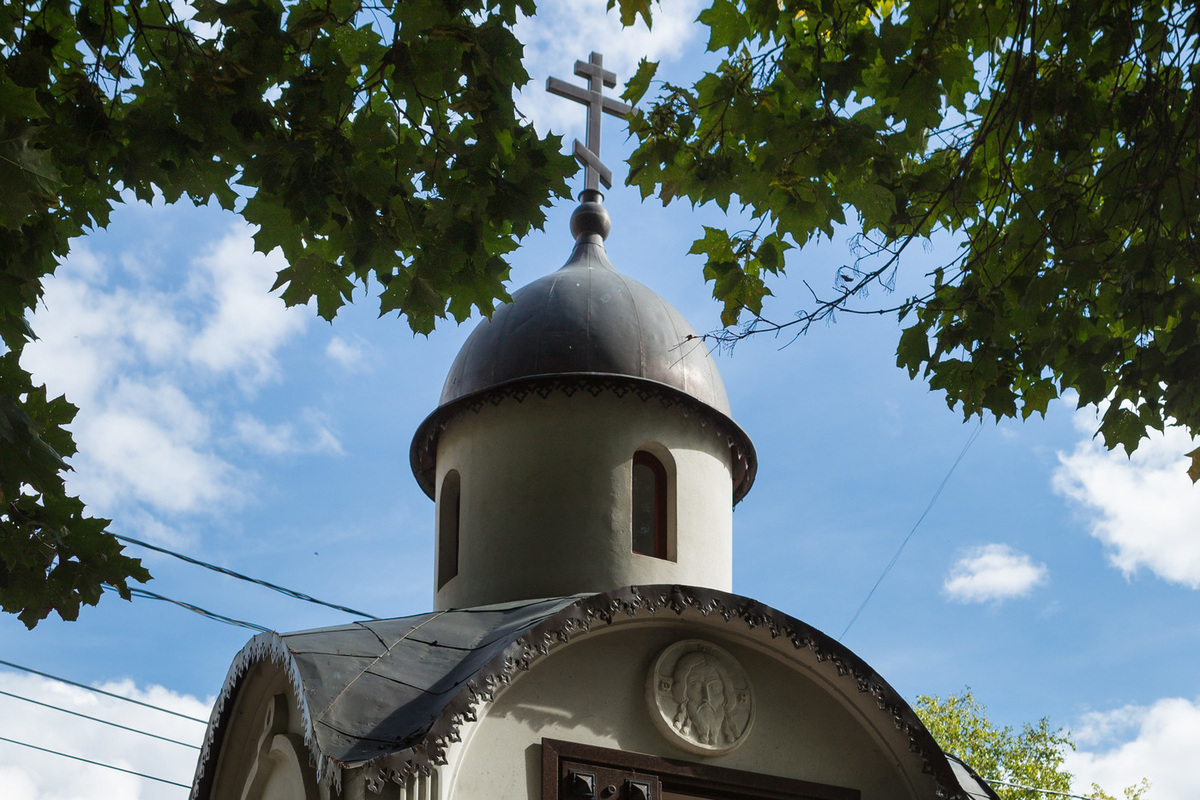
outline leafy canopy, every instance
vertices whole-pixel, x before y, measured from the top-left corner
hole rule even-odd
[[[945,230],[963,237],[960,256],[932,273],[930,291],[895,307],[906,322],[897,360],[968,414],[1030,415],[1067,390],[1106,409],[1099,431],[1108,445],[1133,449],[1144,432],[1174,421],[1200,432],[1200,290],[1193,224],[1200,216],[1197,168],[1196,8],[1180,3],[1103,0],[1070,4],[952,0],[715,0],[700,15],[721,65],[686,86],[654,83],[655,65],[646,61],[628,85],[627,100],[657,93],[630,121],[638,142],[629,178],[646,196],[746,206],[756,223],[753,232],[707,229],[694,245],[730,326],[744,310],[757,314],[789,251],[853,218],[871,257],[838,271],[837,288],[786,324],[758,319],[728,336],[812,322],[846,309],[872,284],[889,281],[907,245]],[[326,320],[364,289],[418,332],[506,300],[507,254],[534,228],[575,167],[556,136],[539,137],[514,107],[513,90],[529,80],[513,30],[518,13],[536,13],[530,0],[0,0],[0,431],[0,607],[33,626],[53,610],[70,620],[108,584],[128,599],[128,581],[150,577],[63,486],[74,406],[34,385],[19,358],[34,334],[25,320],[72,239],[104,224],[123,196],[218,203],[257,225],[256,247],[287,257],[277,284],[288,304],[313,303]],[[650,0],[609,0],[626,24],[652,20]]]
[[[759,316],[770,279],[785,271],[780,254],[851,221],[861,226],[862,258],[837,272],[835,286],[785,323],[756,318],[724,340],[794,326],[799,330],[836,313],[898,313],[906,325],[898,345],[898,365],[925,379],[966,415],[1031,416],[1068,390],[1105,411],[1098,431],[1107,445],[1132,451],[1148,431],[1174,422],[1200,434],[1200,108],[1194,100],[1200,11],[1191,3],[1098,0],[1073,3],[955,0],[739,0],[715,0],[699,17],[709,30],[708,48],[725,56],[717,68],[689,85],[654,84],[656,65],[645,61],[624,96],[634,103],[656,90],[630,123],[639,145],[631,160],[630,180],[646,196],[743,205],[755,221],[752,231],[707,229],[692,251],[703,254],[728,327],[745,311]],[[860,299],[872,285],[889,284],[906,248],[939,232],[951,232],[963,243],[954,259],[932,271],[930,290],[887,309],[864,307]],[[1192,475],[1200,480],[1199,450]]]
[[[359,287],[376,286],[381,314],[396,311],[421,333],[449,314],[461,320],[506,298],[507,253],[542,221],[552,196],[565,194],[574,165],[556,137],[539,137],[514,108],[513,89],[527,82],[520,44],[511,32],[519,11],[535,12],[529,0],[434,1],[280,0],[27,0],[0,4],[0,268],[0,605],[32,626],[51,611],[73,620],[81,603],[95,603],[107,583],[129,598],[127,579],[148,580],[147,573],[64,488],[62,473],[75,446],[64,428],[76,411],[63,397],[50,401],[19,364],[23,347],[34,335],[25,320],[71,239],[105,223],[125,192],[142,199],[214,201],[259,226],[254,243],[265,253],[279,247],[288,262],[277,283],[287,304],[314,302],[319,315],[330,320]]]
[[[957,756],[988,781],[1002,800],[1045,800],[1057,793],[1070,793],[1072,776],[1064,767],[1066,753],[1075,749],[1070,732],[1062,729],[1052,729],[1045,717],[1034,725],[1025,724],[1018,734],[1009,727],[998,727],[986,717],[986,707],[975,699],[969,688],[958,694],[951,694],[944,700],[936,696],[919,696],[915,711],[944,750]],[[1146,800],[1149,782],[1143,778],[1142,783],[1123,789],[1124,800]],[[1116,800],[1094,783],[1088,796],[1097,800]]]

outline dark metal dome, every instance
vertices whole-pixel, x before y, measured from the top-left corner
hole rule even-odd
[[[472,332],[453,363],[443,388],[438,409],[423,423],[414,439],[410,458],[419,483],[433,497],[431,473],[437,436],[453,408],[502,392],[521,392],[533,384],[561,383],[565,379],[585,380],[604,389],[635,384],[637,391],[669,396],[669,402],[716,418],[717,427],[727,432],[734,452],[735,501],[741,499],[753,480],[756,459],[748,437],[731,419],[729,403],[719,371],[703,340],[676,309],[651,289],[615,271],[602,244],[611,224],[597,192],[586,192],[570,223],[577,243],[565,266],[515,292],[511,303],[500,306]]]
[[[729,417],[729,404],[719,372],[703,341],[677,310],[649,288],[615,271],[607,258],[602,244],[579,242],[567,265],[515,292],[512,303],[497,308],[491,319],[481,322],[461,349],[449,372],[440,400],[441,405],[513,380],[543,375],[584,374],[620,375],[645,379],[671,386]]]

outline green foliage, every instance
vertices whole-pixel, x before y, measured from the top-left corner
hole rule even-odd
[[[639,17],[649,29],[652,25],[651,0],[608,0],[607,9],[611,10],[615,7],[619,7],[619,14],[622,25],[628,27],[633,25]]]
[[[128,598],[127,580],[150,577],[74,499],[64,495],[62,475],[74,446],[64,426],[75,410],[62,398],[50,401],[19,364],[23,346],[34,337],[25,320],[72,239],[104,224],[124,191],[144,200],[215,202],[257,224],[256,247],[265,253],[279,247],[288,262],[277,283],[287,304],[315,303],[317,313],[330,320],[358,289],[376,288],[382,313],[396,311],[419,333],[449,315],[461,320],[506,298],[507,253],[544,219],[544,210],[575,168],[556,137],[539,137],[514,108],[513,89],[527,82],[520,44],[511,32],[519,11],[534,13],[530,0],[469,0],[363,3],[356,0],[188,0],[171,4],[144,0],[28,0],[0,3],[0,358],[0,603],[31,627],[52,611],[73,620],[81,603],[95,604],[106,582]],[[622,16],[648,16],[648,4],[622,0]]]
[[[129,599],[128,579],[147,581],[150,576],[137,560],[121,554],[122,548],[105,530],[108,520],[86,517],[81,501],[65,494],[61,472],[67,467],[62,459],[75,451],[69,434],[61,428],[72,420],[77,410],[62,397],[49,401],[44,387],[33,387],[17,363],[14,351],[0,356],[0,382],[17,389],[18,395],[0,394],[0,503],[0,610],[16,614],[30,628],[54,609],[63,619],[76,619],[81,603],[96,604],[106,583],[116,588],[122,597]]]
[[[635,103],[654,89],[654,101],[634,115],[630,180],[645,196],[745,206],[754,222],[748,231],[706,229],[695,245],[729,326],[746,310],[758,315],[787,253],[853,218],[870,254],[838,273],[834,291],[791,323],[804,326],[844,308],[877,282],[887,284],[909,243],[951,230],[964,242],[958,258],[933,272],[931,290],[894,308],[906,322],[897,360],[967,415],[1030,416],[1067,390],[1106,409],[1099,430],[1107,444],[1132,450],[1146,431],[1174,421],[1200,433],[1200,257],[1193,228],[1200,216],[1200,108],[1193,100],[1200,12],[1180,2],[1107,0],[1083,3],[971,2],[964,0],[714,0],[699,16],[721,65],[686,86],[655,83],[656,64],[642,63],[624,96]],[[506,300],[507,254],[544,219],[544,210],[576,167],[556,137],[539,137],[514,108],[513,90],[528,81],[513,28],[519,13],[535,13],[533,0],[41,0],[2,0],[0,8],[0,339],[0,599],[31,626],[52,610],[71,618],[109,582],[123,593],[146,574],[61,487],[71,444],[66,400],[49,401],[19,364],[24,345],[34,337],[25,319],[72,239],[104,224],[123,195],[218,203],[257,225],[256,248],[286,256],[277,284],[287,304],[310,303],[328,320],[357,294],[376,293],[382,314],[396,312],[418,333]],[[625,25],[653,21],[651,0],[608,0]]]
[[[1025,724],[1018,734],[1009,727],[997,727],[986,717],[986,707],[977,701],[969,688],[959,694],[952,694],[944,700],[936,696],[919,696],[915,711],[944,750],[962,759],[978,774],[988,780],[1002,800],[1044,800],[1052,795],[1035,790],[1039,789],[1054,793],[1070,793],[1072,775],[1064,769],[1065,754],[1075,748],[1069,731],[1051,728],[1046,718],[1033,725]],[[1145,800],[1149,785],[1145,778],[1139,785],[1126,788],[1123,795],[1127,800]],[[1097,800],[1114,800],[1094,784],[1089,796]]]
[[[727,338],[813,322],[847,308],[871,286],[889,282],[907,245],[946,230],[963,242],[956,260],[934,271],[929,293],[901,300],[894,309],[907,324],[898,349],[898,364],[925,379],[966,415],[1031,416],[1068,389],[1105,410],[1099,432],[1106,444],[1131,452],[1148,431],[1175,422],[1200,435],[1200,108],[1194,100],[1200,13],[1193,4],[1113,0],[1079,3],[833,0],[715,0],[699,17],[709,30],[708,48],[725,56],[717,69],[687,86],[663,83],[630,125],[640,144],[631,160],[630,182],[661,199],[743,204],[760,229],[799,246],[833,231],[832,225],[855,217],[868,251],[856,266],[839,271],[834,289],[783,325],[757,320]],[[759,258],[756,232],[721,235],[708,229],[693,250],[707,256],[706,272],[729,325],[745,310],[757,315],[770,286],[763,271],[780,272]],[[655,65],[643,65],[625,95],[636,102],[648,91]],[[1193,479],[1200,477],[1200,454],[1193,454]]]

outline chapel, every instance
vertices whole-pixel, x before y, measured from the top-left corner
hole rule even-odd
[[[749,492],[757,473],[754,446],[734,419],[716,363],[694,330],[664,298],[615,269],[603,245],[612,227],[599,187],[612,181],[599,159],[599,114],[627,114],[628,108],[602,94],[616,79],[596,54],[575,66],[587,89],[551,79],[549,90],[589,104],[589,141],[574,148],[586,171],[585,188],[570,223],[574,245],[564,266],[522,288],[474,330],[451,365],[438,406],[417,429],[409,451],[413,475],[434,502],[433,610],[425,614],[290,633],[258,634],[235,658],[213,711],[191,791],[192,800],[811,800],[995,800],[996,794],[968,767],[942,750],[903,698],[859,656],[806,623],[732,591],[733,507]]]

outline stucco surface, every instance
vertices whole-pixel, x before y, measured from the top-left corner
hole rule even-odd
[[[840,688],[804,665],[787,661],[747,636],[730,635],[709,625],[650,620],[616,625],[576,640],[539,662],[495,699],[478,722],[465,728],[463,742],[448,751],[450,763],[442,772],[451,797],[501,797],[540,800],[540,741],[550,738],[749,771],[859,789],[864,800],[933,797],[933,785],[885,718],[868,718],[842,695]],[[729,754],[708,758],[690,754],[661,733],[653,724],[642,687],[655,657],[670,644],[685,638],[706,639],[728,650],[742,665],[752,681],[755,698],[755,721],[744,743]]]
[[[449,470],[457,470],[461,477],[458,575],[435,593],[436,610],[585,592],[598,592],[626,585],[680,583],[730,590],[732,579],[732,484],[729,449],[724,439],[697,416],[684,416],[652,400],[580,393],[572,397],[531,395],[520,403],[505,403],[462,414],[447,427],[438,443],[437,486]],[[671,559],[661,559],[631,552],[632,458],[637,449],[650,449],[674,472],[668,506]]]

